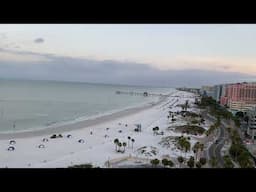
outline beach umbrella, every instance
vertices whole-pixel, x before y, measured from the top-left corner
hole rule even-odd
[[[40,148],[45,148],[45,145],[41,144],[37,147]]]
[[[16,141],[15,140],[12,140],[8,143],[12,145],[16,144]]]
[[[86,142],[82,139],[79,139],[78,141],[79,143],[83,143]]]
[[[69,134],[68,133],[67,138],[71,138],[73,136]]]
[[[10,151],[14,151],[15,149],[15,147],[14,146],[10,146],[10,148],[9,146],[7,150]]]

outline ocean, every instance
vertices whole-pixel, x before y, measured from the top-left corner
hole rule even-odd
[[[143,105],[143,104],[155,101],[159,98],[155,97],[134,96],[122,94],[120,95],[116,94],[116,91],[131,91],[156,93],[160,93],[164,94],[173,92],[176,89],[170,88],[160,88],[135,86],[112,85],[87,83],[67,82],[45,81],[19,80],[0,80],[0,132],[13,132],[46,128],[53,125],[61,123],[68,123],[79,120],[88,118],[110,112],[116,111],[135,106]]]

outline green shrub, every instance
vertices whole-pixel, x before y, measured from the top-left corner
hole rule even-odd
[[[223,157],[224,163],[224,167],[227,168],[234,168],[234,164],[232,162],[231,158],[227,155]]]
[[[200,122],[197,120],[192,120],[191,123],[194,124],[198,124]]]
[[[69,167],[70,168],[93,168],[92,164],[82,164],[78,165],[74,165]]]

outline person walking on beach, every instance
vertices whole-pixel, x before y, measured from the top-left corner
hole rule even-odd
[[[14,120],[13,127],[13,132],[14,132],[16,125],[15,126],[15,122]]]

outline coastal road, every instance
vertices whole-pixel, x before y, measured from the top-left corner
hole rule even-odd
[[[210,159],[214,157],[216,158],[218,163],[219,167],[224,167],[224,162],[223,158],[221,154],[221,150],[225,143],[225,127],[227,127],[227,124],[222,121],[218,131],[219,131],[219,135],[218,136],[210,146],[208,149],[207,153],[208,155],[208,159]],[[207,113],[208,114],[203,115],[204,117],[205,118],[213,122],[215,122],[217,119],[213,116],[212,116]],[[217,143],[215,142],[216,140],[218,141]]]
[[[222,123],[220,126],[219,132],[220,130],[219,135],[217,139],[218,142],[217,143],[215,142],[209,147],[208,152],[210,159],[214,157],[217,158],[218,165],[221,167],[224,167],[224,162],[223,158],[221,154],[221,150],[225,143],[225,127]]]

